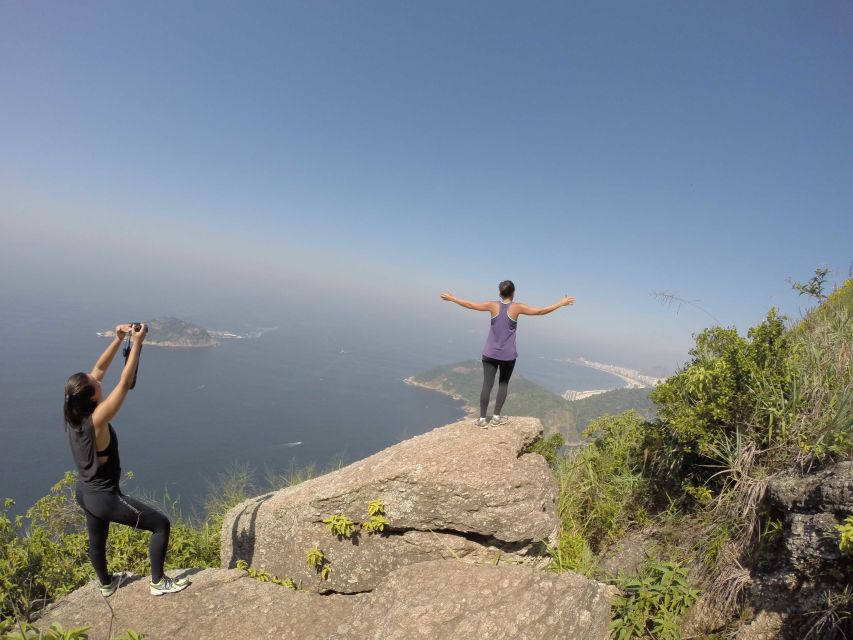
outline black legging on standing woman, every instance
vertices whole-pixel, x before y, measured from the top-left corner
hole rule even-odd
[[[516,360],[504,361],[483,356],[482,361],[483,365],[484,377],[483,385],[480,398],[480,417],[485,418],[487,413],[487,409],[496,374],[500,371],[498,388],[495,406],[495,414],[499,416],[508,392],[508,384],[514,368]]]
[[[151,582],[158,583],[163,577],[163,570],[170,532],[170,522],[165,515],[140,501],[117,492],[84,491],[78,488],[76,497],[78,503],[85,512],[88,534],[88,552],[90,560],[102,585],[109,585],[112,580],[107,568],[106,545],[110,521],[152,532],[149,547],[151,566]]]

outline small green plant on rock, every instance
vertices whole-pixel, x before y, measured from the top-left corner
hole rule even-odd
[[[380,533],[384,530],[385,526],[389,525],[390,523],[384,515],[374,515],[362,523],[361,527],[368,533]]]
[[[368,533],[380,533],[384,531],[385,526],[391,525],[389,521],[384,515],[385,506],[382,501],[377,499],[371,501],[368,506],[368,512],[369,518],[361,524],[362,529]]]
[[[837,525],[836,528],[840,533],[839,549],[844,553],[853,554],[853,516],[848,516],[841,525]]]
[[[323,520],[326,525],[328,530],[335,535],[342,538],[350,538],[356,530],[356,524],[344,514],[335,514]]]
[[[293,580],[289,578],[281,579],[263,570],[250,567],[245,560],[239,560],[236,565],[236,568],[247,572],[248,576],[261,582],[268,582],[289,588],[296,591],[296,586]],[[133,640],[132,637],[127,640]]]
[[[385,505],[381,500],[375,499],[368,504],[368,516],[380,515],[384,515],[385,511]]]
[[[315,569],[320,575],[323,580],[328,580],[331,570],[331,564],[325,556],[322,550],[321,550],[316,546],[309,549],[306,553],[306,557],[308,566]]]

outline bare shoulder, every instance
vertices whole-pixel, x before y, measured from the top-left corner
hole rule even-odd
[[[513,303],[508,311],[511,318],[516,319],[521,315],[537,315],[538,309],[522,303]]]

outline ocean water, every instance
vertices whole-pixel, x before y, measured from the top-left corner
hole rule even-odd
[[[465,415],[461,404],[441,394],[404,384],[403,379],[425,369],[478,355],[466,352],[457,354],[453,344],[412,346],[411,340],[376,334],[361,334],[309,323],[288,326],[285,322],[257,339],[223,341],[213,349],[142,348],[138,382],[113,423],[118,435],[123,470],[135,472],[125,490],[178,499],[181,507],[189,512],[201,506],[212,479],[239,464],[249,465],[261,478],[265,471],[276,473],[312,464],[322,468],[337,460],[350,462]],[[73,467],[62,422],[62,388],[68,374],[89,370],[109,342],[95,333],[111,326],[80,312],[56,315],[11,306],[0,311],[0,435],[3,447],[3,463],[0,467],[0,497],[13,497],[21,513]],[[614,388],[620,381],[604,373],[532,355],[519,361],[518,372],[560,393],[567,388]],[[115,386],[123,361],[119,352],[104,383],[105,393]],[[216,329],[236,329],[228,326],[210,325]]]

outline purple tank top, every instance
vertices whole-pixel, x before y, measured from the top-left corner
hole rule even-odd
[[[516,336],[517,322],[510,319],[508,312],[511,303],[507,304],[499,301],[499,310],[497,315],[491,319],[491,326],[482,355],[499,360],[513,360],[517,359],[516,342]]]

